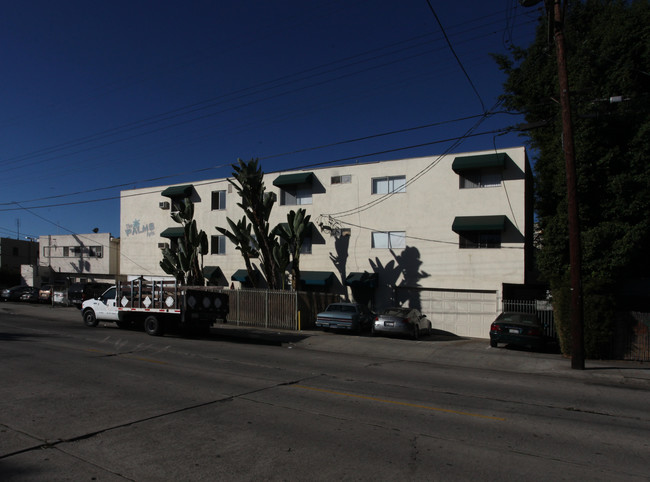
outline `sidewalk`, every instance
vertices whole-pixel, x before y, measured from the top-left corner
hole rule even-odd
[[[419,362],[478,369],[487,369],[517,373],[536,374],[569,378],[583,382],[650,390],[650,363],[616,360],[586,360],[584,370],[571,369],[571,361],[558,353],[541,353],[523,349],[506,347],[490,348],[488,340],[456,337],[448,334],[436,333],[416,341],[407,339],[378,337],[372,337],[368,334],[357,335],[316,330],[293,331],[243,327],[227,324],[218,324],[212,330],[213,335],[243,342],[276,345],[291,348]]]

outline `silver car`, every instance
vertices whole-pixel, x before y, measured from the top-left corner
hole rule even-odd
[[[418,339],[421,333],[431,335],[432,325],[429,319],[417,309],[413,308],[394,307],[385,309],[375,317],[372,327],[372,335],[385,334],[405,335],[409,336],[413,339]]]

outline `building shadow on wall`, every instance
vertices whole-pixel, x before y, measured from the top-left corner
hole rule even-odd
[[[84,258],[84,249],[86,246],[82,240],[78,235],[74,234],[73,237],[78,244],[80,251],[80,256],[78,262],[71,262],[70,264],[72,272],[79,274],[87,273],[90,272],[90,261]]]
[[[378,258],[368,260],[374,272],[378,274],[381,285],[385,286],[393,290],[394,303],[400,306],[407,305],[412,308],[421,309],[421,298],[418,289],[400,290],[394,290],[397,287],[419,288],[421,280],[430,276],[428,273],[420,270],[422,263],[419,251],[416,247],[408,246],[398,255],[392,248],[390,251],[393,259],[384,265]],[[398,285],[398,279],[402,278]]]
[[[349,248],[350,236],[340,236],[335,239],[335,253],[329,253],[330,260],[339,274],[341,282],[344,283],[347,277],[347,262],[349,255]],[[345,288],[345,298],[348,299],[347,290]]]

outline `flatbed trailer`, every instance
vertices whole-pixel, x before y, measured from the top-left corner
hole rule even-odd
[[[98,321],[114,321],[121,327],[127,327],[142,323],[146,332],[151,335],[161,336],[168,328],[184,328],[201,332],[207,331],[218,320],[226,321],[229,310],[229,295],[215,287],[193,286],[183,286],[174,281],[149,281],[140,278],[129,281],[121,281],[104,293],[100,298],[83,302],[82,315],[85,323],[89,326],[96,326]]]

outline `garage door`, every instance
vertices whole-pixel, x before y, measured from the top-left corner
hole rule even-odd
[[[498,312],[497,291],[442,290],[420,290],[416,292],[408,289],[408,293],[400,289],[398,295],[400,299],[413,299],[416,294],[422,312],[432,321],[433,328],[454,334],[458,336],[480,338],[489,338],[489,327]]]

